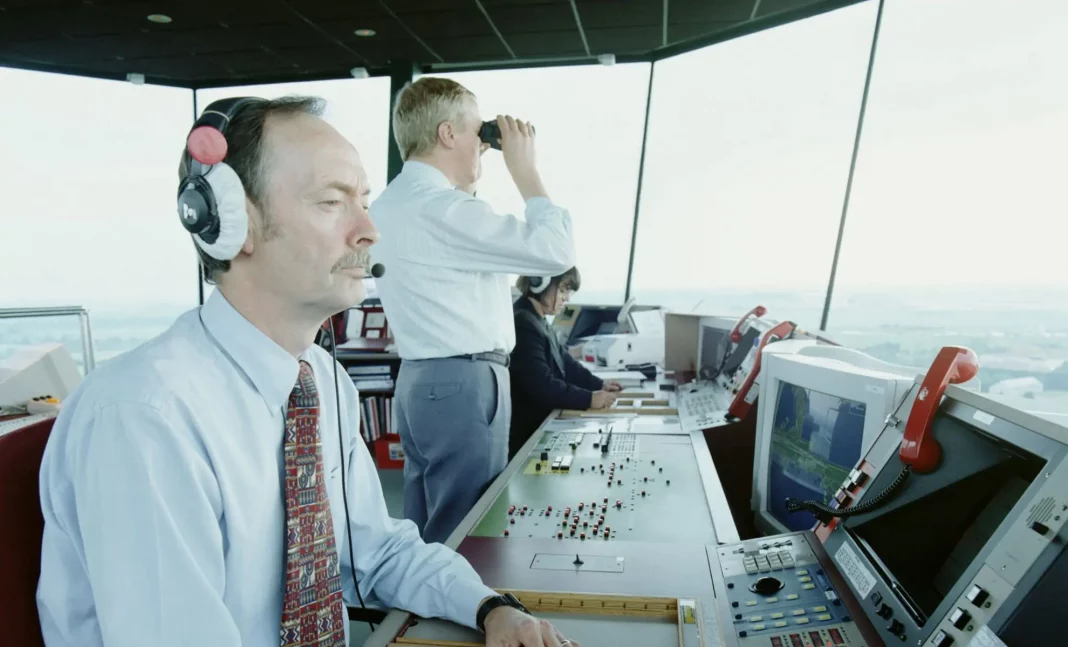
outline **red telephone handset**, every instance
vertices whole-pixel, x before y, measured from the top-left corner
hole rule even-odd
[[[910,413],[899,451],[899,459],[915,472],[924,473],[934,470],[941,460],[941,448],[930,429],[930,425],[937,410],[947,385],[967,382],[977,374],[979,366],[977,355],[970,349],[964,347],[946,346],[939,352],[928,371]]]
[[[755,380],[760,371],[761,365],[762,351],[767,344],[784,339],[792,333],[796,327],[792,322],[786,321],[778,324],[766,332],[755,350],[756,354],[752,369],[743,384],[739,389],[733,401],[728,410],[728,414],[738,419],[744,419],[756,397],[748,397]]]
[[[766,313],[766,309],[764,306],[758,305],[742,317],[736,324],[730,335],[730,340],[734,343],[739,343],[742,338],[741,328],[750,316],[762,317]]]

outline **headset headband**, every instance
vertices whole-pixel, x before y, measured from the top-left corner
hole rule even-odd
[[[187,149],[192,159],[189,175],[202,175],[208,168],[224,160],[228,149],[225,134],[234,116],[245,106],[263,100],[253,97],[233,97],[216,101],[208,105],[193,125],[187,138]]]

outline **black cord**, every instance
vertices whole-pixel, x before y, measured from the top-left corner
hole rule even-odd
[[[326,329],[329,336],[334,376],[336,415],[338,427],[339,443],[345,524],[345,531],[350,559],[350,567],[354,585],[358,600],[362,608],[366,611],[366,606],[359,589],[358,579],[356,573],[353,547],[351,536],[351,527],[348,516],[347,487],[346,483],[345,464],[347,459],[344,449],[344,436],[341,421],[339,386],[335,339],[332,322],[328,319]],[[376,630],[374,624],[368,619],[367,623],[372,633]],[[343,621],[348,622],[347,612]]]
[[[832,509],[820,502],[812,500],[800,502],[790,497],[785,498],[787,512],[794,513],[805,510],[814,514],[821,523],[825,524],[834,518],[846,518],[866,513],[881,507],[891,500],[896,492],[908,479],[911,473],[911,467],[906,465],[892,483],[877,495],[862,504],[853,507],[841,509]]]

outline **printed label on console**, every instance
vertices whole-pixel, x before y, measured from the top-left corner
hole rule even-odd
[[[843,574],[847,577],[860,598],[866,599],[876,584],[875,578],[848,544],[843,544],[836,553],[835,558]]]
[[[1006,647],[1005,643],[990,630],[987,626],[983,626],[973,638],[969,644],[969,647]]]

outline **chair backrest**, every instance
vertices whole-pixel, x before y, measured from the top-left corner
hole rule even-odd
[[[0,429],[0,517],[5,531],[0,533],[0,625],[4,638],[3,643],[23,647],[44,647],[36,604],[36,591],[39,577],[43,528],[44,524],[40,506],[39,483],[38,476],[42,456],[55,419],[50,417],[5,432]]]

